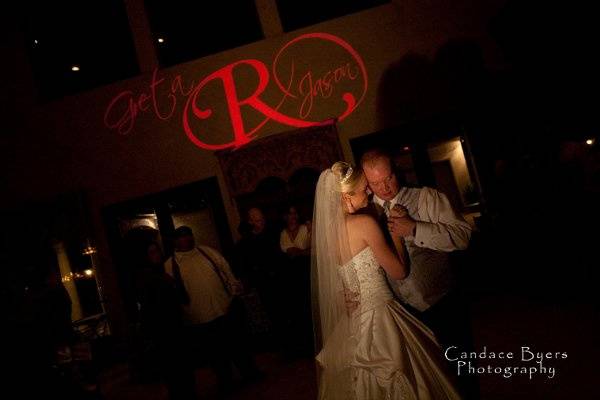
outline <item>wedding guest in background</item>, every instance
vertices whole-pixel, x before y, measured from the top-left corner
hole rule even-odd
[[[247,219],[250,229],[249,233],[238,242],[236,258],[244,285],[248,285],[248,289],[253,288],[257,290],[260,297],[260,302],[264,306],[272,327],[272,332],[276,343],[281,344],[281,323],[283,310],[281,299],[284,294],[280,284],[282,267],[285,263],[285,258],[279,247],[279,233],[268,226],[263,212],[258,207],[253,207],[248,210]]]
[[[284,215],[285,226],[280,235],[280,247],[287,257],[287,263],[281,267],[282,281],[286,283],[289,289],[281,300],[287,305],[284,320],[288,339],[286,347],[289,355],[302,354],[308,354],[312,349],[312,321],[310,297],[310,254],[311,238],[310,231],[306,224],[299,222],[303,220],[299,214],[298,209],[295,205],[288,205]]]
[[[18,337],[9,345],[19,350],[19,356],[15,363],[10,365],[12,371],[17,373],[16,379],[8,383],[18,384],[20,398],[53,398],[91,400],[97,400],[102,398],[96,378],[95,368],[84,368],[85,365],[74,357],[77,338],[71,321],[72,303],[68,293],[62,282],[55,253],[50,250],[38,250],[32,252],[28,261],[32,263],[28,267],[17,327]]]
[[[252,227],[248,221],[243,219],[238,226],[238,231],[240,238],[234,247],[231,267],[234,273],[242,282],[244,291],[241,297],[246,311],[246,320],[249,329],[249,333],[252,337],[253,345],[259,343],[260,339],[268,339],[264,336],[269,332],[269,320],[255,285],[251,284],[244,272],[245,262],[244,257],[245,253],[244,248],[250,234],[251,236]]]
[[[231,391],[233,382],[232,363],[236,366],[245,380],[251,381],[260,378],[261,374],[258,370],[251,354],[245,327],[243,306],[236,297],[242,293],[242,286],[231,271],[229,265],[220,253],[208,246],[196,245],[191,227],[183,226],[175,229],[175,253],[165,262],[165,270],[174,280],[179,296],[182,301],[187,328],[192,344],[201,345],[202,349],[207,355],[217,376],[220,393],[225,394]]]
[[[152,343],[155,350],[155,360],[165,381],[169,394],[171,400],[196,399],[194,370],[185,348],[184,341],[184,323],[182,306],[177,291],[176,284],[172,277],[165,273],[163,265],[165,259],[158,243],[150,242],[146,247],[143,261],[138,274],[136,283],[140,310],[140,319],[143,335]]]
[[[282,251],[291,257],[303,255],[310,255],[310,232],[305,224],[300,223],[300,218],[297,209],[294,205],[290,205],[287,209],[284,216],[285,226],[280,235],[280,246]]]

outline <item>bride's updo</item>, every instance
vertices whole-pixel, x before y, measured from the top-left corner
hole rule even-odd
[[[362,175],[362,171],[358,168],[354,167],[350,164],[342,161],[338,161],[330,168],[336,178],[337,186],[337,191],[341,193],[346,193],[351,194],[357,187],[361,180]]]

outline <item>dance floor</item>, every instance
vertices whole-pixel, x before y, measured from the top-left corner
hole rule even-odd
[[[532,399],[542,399],[591,398],[598,390],[592,386],[596,379],[595,360],[600,360],[600,352],[593,339],[599,337],[597,324],[598,316],[591,305],[571,304],[556,306],[543,301],[533,301],[521,296],[512,295],[492,296],[480,296],[472,308],[474,325],[475,349],[480,351],[485,345],[488,351],[513,351],[516,357],[520,357],[521,346],[529,346],[533,352],[567,352],[568,358],[550,361],[546,365],[556,367],[555,377],[549,379],[547,375],[515,375],[509,378],[496,374],[481,375],[480,380],[481,400]],[[274,353],[262,353],[257,355],[257,361],[267,377],[259,382],[237,387],[229,398],[236,400],[248,399],[269,400],[287,399],[291,400],[316,399],[315,367],[313,361],[307,358],[285,359]],[[118,366],[102,375],[102,391],[106,400],[167,400],[166,390],[161,384],[133,384],[128,377],[126,366]],[[216,399],[215,379],[209,369],[198,369],[197,374],[198,391],[201,399]],[[478,361],[480,366],[494,364],[493,360]]]

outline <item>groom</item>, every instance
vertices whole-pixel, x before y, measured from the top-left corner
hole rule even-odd
[[[373,195],[372,202],[383,223],[388,225],[384,231],[404,238],[409,261],[409,275],[405,280],[391,282],[392,288],[400,299],[414,315],[431,328],[443,348],[453,345],[466,350],[471,347],[470,330],[466,307],[455,290],[455,277],[449,262],[449,253],[455,250],[465,250],[468,246],[471,234],[471,227],[452,207],[446,196],[434,189],[400,187],[390,156],[381,149],[367,151],[361,158],[361,165]]]

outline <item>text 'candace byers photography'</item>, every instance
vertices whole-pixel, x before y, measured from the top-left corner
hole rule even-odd
[[[537,376],[545,377],[552,380],[557,374],[557,366],[560,361],[568,358],[567,352],[557,351],[542,351],[536,350],[528,346],[521,346],[519,351],[489,351],[485,345],[480,352],[472,351],[471,352],[461,351],[457,346],[450,346],[444,351],[445,358],[449,361],[456,364],[456,372],[458,376],[469,375],[498,375],[504,378],[510,378],[516,376],[527,376],[530,380]]]

